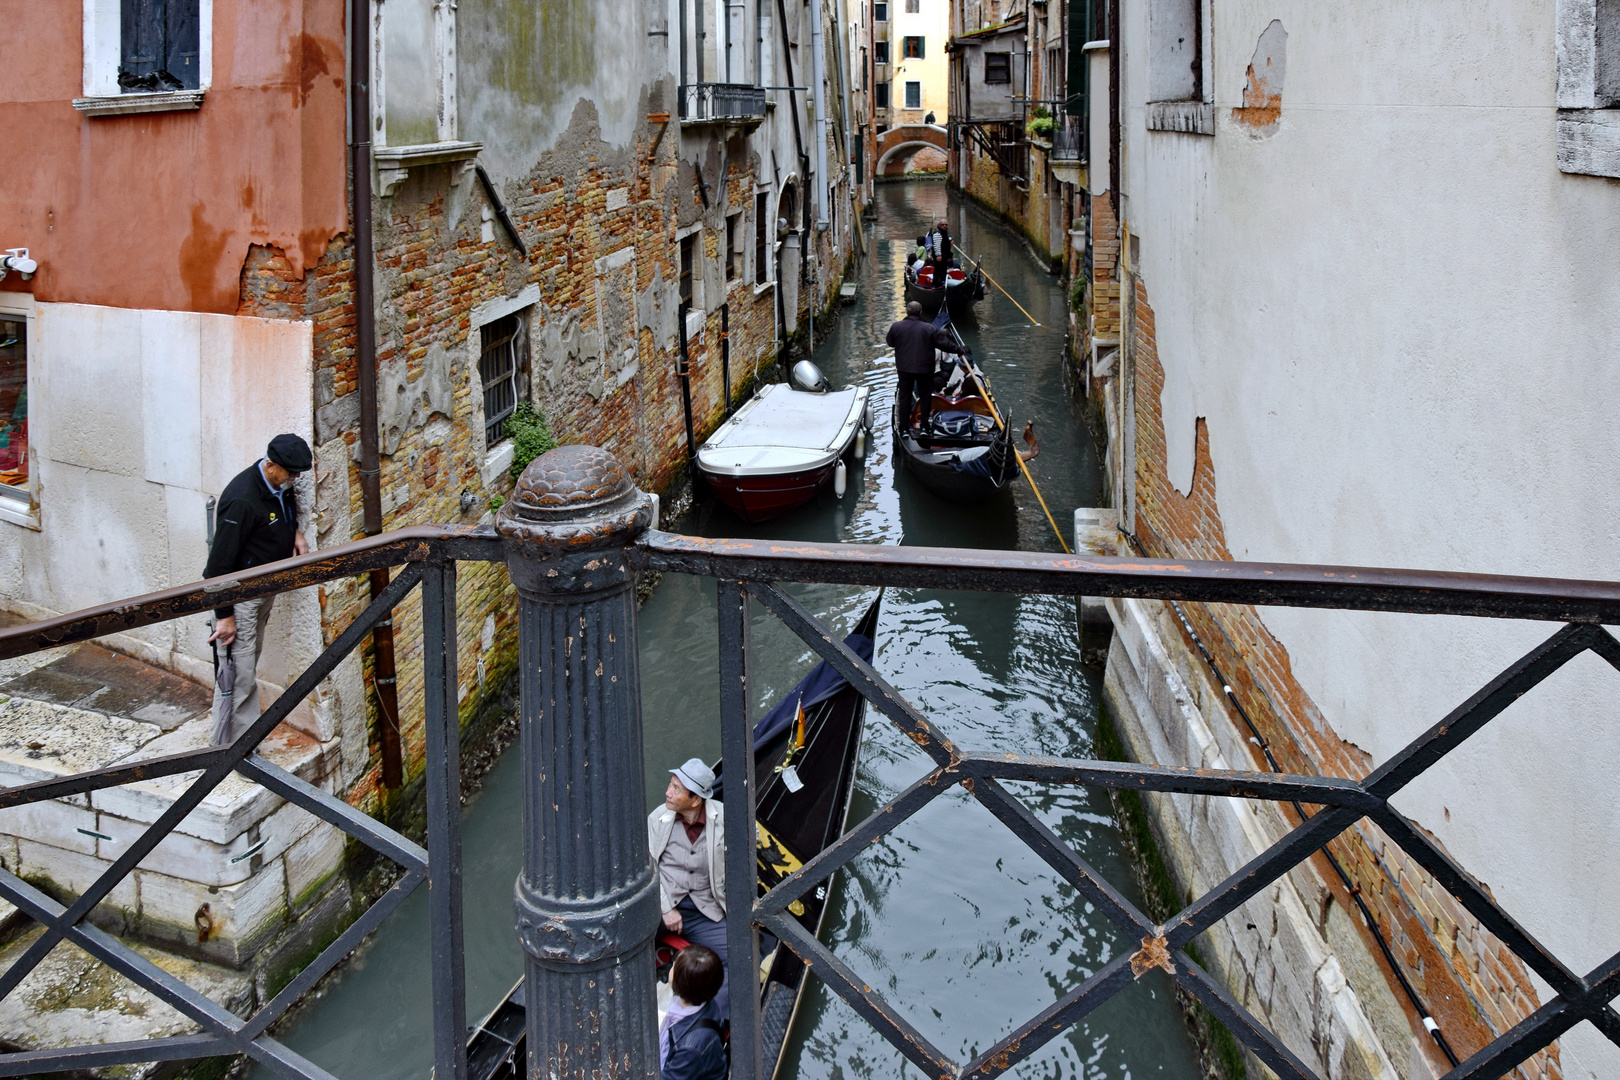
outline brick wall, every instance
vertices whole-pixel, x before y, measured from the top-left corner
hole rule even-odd
[[[645,490],[662,491],[685,472],[687,454],[674,309],[681,233],[698,227],[703,314],[687,341],[694,426],[701,441],[725,416],[721,349],[728,349],[731,394],[743,395],[761,366],[775,362],[776,285],[754,285],[754,180],[761,165],[743,137],[723,146],[716,135],[699,144],[700,185],[690,138],[648,119],[626,148],[603,143],[592,109],[580,107],[568,132],[523,177],[505,184],[501,194],[529,251],[525,259],[514,250],[478,181],[439,165],[413,171],[390,196],[374,200],[379,395],[385,420],[379,482],[385,530],[423,522],[474,522],[512,494],[507,474],[486,475],[482,393],[477,376],[475,310],[535,288],[539,297],[529,312],[529,388],[559,441],[600,445],[620,456]],[[255,246],[243,266],[240,314],[312,320],[314,331],[317,466],[314,540],[323,548],[360,536],[359,411],[350,239],[346,234],[329,244],[324,258],[300,279],[278,249]],[[499,565],[465,564],[458,573],[458,653],[463,725],[516,666],[515,595]],[[419,774],[423,758],[420,596],[415,592],[395,612],[397,688],[407,778]],[[368,738],[362,761],[344,763],[349,800],[373,813],[385,811],[390,795],[382,788],[369,648],[362,673]],[[367,582],[362,576],[330,583],[319,592],[327,644],[370,602]],[[817,290],[818,310],[832,303],[849,250],[842,235],[812,235],[825,268]],[[726,217],[738,213],[743,265],[734,279],[726,278]],[[813,297],[800,288],[800,322]],[[460,506],[464,490],[476,500],[466,513]]]
[[[1536,993],[1523,966],[1465,910],[1370,823],[1363,821],[1329,846],[1361,893],[1406,975],[1424,999],[1456,1053],[1464,1059],[1535,1010]],[[1185,614],[1285,772],[1361,778],[1376,764],[1357,748],[1340,738],[1292,674],[1289,652],[1269,633],[1254,607],[1184,604]],[[1169,481],[1160,399],[1165,375],[1157,354],[1154,314],[1144,282],[1134,280],[1129,348],[1135,376],[1135,535],[1149,557],[1230,561],[1219,511],[1216,482],[1209,449],[1211,435],[1203,418],[1196,420],[1196,456],[1191,491],[1183,496]],[[1531,1059],[1512,1075],[1539,1080],[1561,1077],[1556,1047]],[[1099,282],[1102,277],[1102,244],[1114,244],[1106,199],[1094,203]],[[1319,855],[1314,864],[1318,877],[1340,905],[1354,914],[1353,900]],[[1223,696],[1205,666],[1195,664],[1185,676],[1208,683],[1201,697],[1217,701]],[[1442,1060],[1412,1015],[1414,1037],[1442,1072]],[[1260,749],[1250,746],[1252,761],[1235,767],[1268,768]],[[1101,325],[1109,305],[1100,285],[1095,317]],[[1410,1003],[1390,976],[1390,987],[1403,1008]],[[1376,957],[1374,939],[1362,930],[1362,946]],[[1290,824],[1297,823],[1291,808],[1284,808]],[[1248,747],[1246,729],[1236,742]]]

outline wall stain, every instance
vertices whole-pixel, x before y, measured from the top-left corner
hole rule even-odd
[[[343,53],[334,43],[324,38],[304,33],[298,39],[299,54],[295,59],[298,63],[300,94],[300,104],[306,104],[319,76],[330,76],[335,87],[341,90],[344,84],[342,76],[343,66]],[[338,74],[333,75],[334,68]]]
[[[191,310],[200,311],[229,312],[237,307],[237,298],[234,294],[234,282],[221,287],[216,275],[228,241],[227,229],[210,224],[206,219],[204,205],[197,201],[191,209],[191,231],[180,246],[179,259],[180,278],[189,295]]]
[[[1279,20],[1273,20],[1261,35],[1246,74],[1246,83],[1243,94],[1243,106],[1232,109],[1232,119],[1251,130],[1252,134],[1264,137],[1275,133],[1281,117],[1282,98],[1286,69],[1286,51],[1287,33]]]

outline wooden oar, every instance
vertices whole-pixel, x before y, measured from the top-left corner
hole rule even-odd
[[[1014,454],[1020,469],[1035,495],[1064,552],[1072,553],[1063,534],[1057,525],[1024,460],[1014,447]],[[982,398],[990,409],[993,417],[999,429],[1007,433],[1010,441],[1011,437],[980,375],[970,365],[969,372]]]
[[[975,268],[1013,303],[1035,326],[1044,326],[1031,314],[987,272],[982,270],[982,260],[975,260]],[[958,245],[958,249],[971,259],[970,255]]]

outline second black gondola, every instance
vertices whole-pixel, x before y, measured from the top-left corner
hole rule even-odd
[[[1013,444],[1011,419],[1002,413],[1003,426],[998,425],[987,382],[975,366],[934,390],[929,428],[919,431],[921,404],[914,404],[909,416],[900,417],[898,399],[891,414],[896,458],[924,487],[945,500],[963,503],[982,502],[995,496],[1019,475],[1018,452]],[[946,310],[934,316],[934,326],[948,328],[959,344],[963,344]]]

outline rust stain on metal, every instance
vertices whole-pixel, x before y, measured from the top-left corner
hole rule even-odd
[[[1134,978],[1139,979],[1148,971],[1154,968],[1160,968],[1172,975],[1176,973],[1176,968],[1169,951],[1165,936],[1153,937],[1142,938],[1141,947],[1131,958],[1130,962]]]

